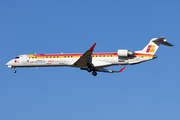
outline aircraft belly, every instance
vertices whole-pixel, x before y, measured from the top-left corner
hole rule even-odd
[[[94,66],[103,66],[101,67],[114,65],[119,65],[118,58],[116,57],[110,57],[108,58],[104,57],[106,58],[103,57],[101,58],[97,58],[93,59],[92,63],[93,63]]]
[[[100,61],[92,61],[92,63],[94,66],[95,67],[105,67],[113,65],[112,64],[112,63]]]

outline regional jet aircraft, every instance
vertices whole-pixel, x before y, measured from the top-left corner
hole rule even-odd
[[[162,44],[168,46],[174,46],[166,41],[164,36],[160,38],[154,38],[150,40],[150,41],[145,48],[140,51],[131,52],[128,50],[123,49],[119,49],[116,53],[93,53],[94,48],[96,44],[96,43],[88,50],[83,54],[75,53],[77,54],[34,54],[20,55],[17,57],[13,59],[6,64],[9,68],[14,68],[14,73],[16,73],[16,68],[19,67],[45,67],[64,66],[77,67],[83,70],[87,70],[88,72],[92,72],[92,75],[96,76],[98,71],[99,72],[116,73],[121,72],[126,68],[124,67],[118,71],[117,71],[105,69],[103,68],[114,65],[131,65],[136,64],[157,58],[157,57],[158,56],[154,55],[158,48],[160,44]]]

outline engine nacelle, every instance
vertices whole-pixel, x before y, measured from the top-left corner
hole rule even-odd
[[[121,49],[117,51],[117,55],[121,57],[128,57],[134,55],[134,53],[127,50]]]

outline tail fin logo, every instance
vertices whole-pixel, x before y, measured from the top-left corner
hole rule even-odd
[[[148,52],[152,53],[155,52],[155,48],[154,50],[155,46],[153,45],[149,45],[146,51],[146,53],[150,53]]]

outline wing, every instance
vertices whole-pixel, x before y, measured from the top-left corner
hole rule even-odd
[[[83,54],[73,65],[75,67],[87,67],[87,64],[92,62],[92,57],[91,56],[93,52],[94,48],[96,44],[96,42],[92,47]]]
[[[118,73],[123,71],[126,67],[126,66],[121,69],[122,70],[117,71],[105,69],[101,68],[95,69],[95,71],[101,72],[114,73]],[[81,70],[87,70],[87,68],[81,68]]]
[[[100,68],[95,71],[103,72],[114,73],[118,73],[123,71],[126,67],[126,66],[121,69],[122,70],[116,71],[111,70]]]

